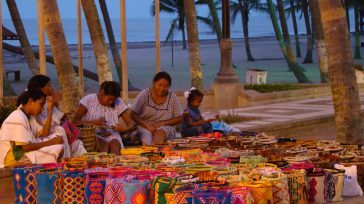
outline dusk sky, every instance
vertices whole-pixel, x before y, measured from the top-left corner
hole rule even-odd
[[[126,0],[127,14],[127,18],[142,18],[151,17],[150,8],[152,4],[153,0]],[[16,2],[22,18],[27,19],[36,18],[37,12],[37,5],[36,0],[16,0]],[[60,11],[62,19],[71,18],[76,18],[76,0],[57,0]],[[119,15],[120,7],[119,0],[106,0],[106,1],[111,18],[119,18],[120,14]],[[7,6],[6,1],[3,1],[3,19],[9,19],[10,17]],[[203,9],[200,5],[199,11],[203,15],[207,15],[207,9]],[[168,15],[161,13],[161,17],[168,17]],[[98,0],[95,0],[97,7],[99,6]],[[101,11],[100,14],[101,17]]]

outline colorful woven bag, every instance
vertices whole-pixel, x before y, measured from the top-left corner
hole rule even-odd
[[[344,170],[334,169],[325,169],[326,172],[330,172],[332,175],[332,176],[334,183],[334,191],[332,196],[328,195],[327,200],[330,201],[341,201],[343,200],[342,195],[343,186],[344,182],[344,175],[345,171]],[[330,189],[327,190],[330,191]],[[328,185],[329,187],[329,184]]]
[[[308,196],[308,202],[313,203],[326,203],[326,194],[327,196],[326,189],[326,184],[327,184],[325,171],[321,168],[313,168],[315,169],[308,170],[306,176],[306,184]]]
[[[13,182],[15,194],[15,203],[27,203],[31,204],[36,203],[36,190],[37,192],[36,185],[35,176],[37,170],[42,169],[42,166],[36,165],[32,165],[34,166],[26,166],[13,168],[11,171],[12,172]]]
[[[180,188],[181,184],[177,182],[177,178],[173,177],[164,177],[158,176],[152,180],[151,189],[152,189],[151,194],[151,199],[152,203],[157,204],[174,204],[175,200],[175,189]]]
[[[138,180],[133,180],[129,181],[124,178],[107,178],[106,183],[104,203],[107,204],[149,204],[149,195],[150,183],[146,180],[142,181]]]
[[[240,185],[242,186],[249,187],[255,204],[262,204],[273,203],[273,197],[272,184],[268,181],[251,181],[249,182],[245,182]]]
[[[300,169],[302,170],[296,170],[284,171],[284,174],[286,174],[288,181],[288,186],[290,199],[290,203],[293,204],[307,204],[308,202],[307,198],[307,194],[305,182],[305,177],[306,173],[304,169]]]
[[[246,187],[235,187],[233,188],[229,188],[229,189],[232,193],[231,200],[231,204],[250,204],[254,203],[253,197],[252,196],[250,192],[250,188]]]
[[[63,203],[63,182],[62,178],[61,171],[60,169],[49,169],[45,170],[39,170],[36,175],[37,189],[38,190],[37,197],[37,203],[51,203],[56,204]]]
[[[232,195],[231,191],[227,190],[228,191],[220,190],[208,190],[206,191],[200,190],[192,193],[193,203],[196,204],[230,204],[231,202],[231,195]]]
[[[86,174],[85,187],[85,200],[87,204],[102,204],[104,201],[104,196],[105,188],[106,184],[107,172],[92,172]]]
[[[73,204],[84,203],[85,185],[85,173],[82,171],[68,171],[66,170],[62,172],[63,180],[63,198],[64,204]]]
[[[192,184],[190,185],[184,186],[180,188],[175,189],[176,194],[175,192],[174,204],[191,204],[192,202],[192,193],[201,188],[202,186],[199,184]]]
[[[282,173],[278,173],[278,174],[273,175],[270,177],[266,177],[263,179],[268,181],[272,184],[273,196],[273,202],[276,204],[289,204],[290,202],[289,193],[287,176],[286,175]]]

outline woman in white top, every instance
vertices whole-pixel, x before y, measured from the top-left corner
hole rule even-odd
[[[64,113],[58,109],[58,104],[60,100],[60,94],[55,92],[54,91],[49,77],[44,75],[35,75],[29,80],[27,88],[29,90],[39,90],[46,96],[46,100],[44,108],[42,112],[37,116],[32,118],[30,121],[31,126],[35,129],[41,130],[38,132],[34,133],[37,137],[41,141],[53,138],[55,134],[63,137],[64,143],[64,158],[80,156],[87,152],[84,147],[82,142],[78,139],[69,144],[66,133],[63,127],[61,127],[61,120],[64,116]]]
[[[76,124],[93,124],[97,126],[108,130],[110,134],[105,136],[97,135],[100,146],[100,151],[113,153],[119,155],[123,145],[120,133],[125,133],[133,129],[133,126],[129,116],[129,111],[128,106],[124,103],[120,97],[121,88],[117,82],[111,81],[106,81],[101,84],[99,92],[94,94],[90,94],[86,96],[80,100],[80,104],[74,116],[73,121]],[[119,121],[120,116],[126,124],[126,126],[121,125]]]
[[[21,107],[14,111],[6,118],[1,127],[0,134],[0,168],[5,167],[11,167],[17,165],[33,163],[34,164],[38,164],[56,162],[63,153],[63,140],[61,136],[56,136],[46,141],[42,142],[37,139],[33,132],[39,130],[33,130],[29,122],[31,118],[40,114],[44,106],[45,100],[44,94],[39,90],[27,90],[19,98],[19,100]]]

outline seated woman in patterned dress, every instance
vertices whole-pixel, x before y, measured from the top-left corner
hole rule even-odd
[[[111,135],[107,136],[97,136],[100,147],[100,152],[108,152],[113,153],[119,155],[123,145],[120,133],[125,133],[133,129],[132,122],[130,119],[128,106],[124,103],[120,97],[121,88],[117,82],[111,81],[106,81],[101,84],[99,92],[94,94],[90,94],[86,96],[80,100],[80,104],[75,114],[73,119],[73,123],[78,124],[91,124],[111,130]],[[121,125],[119,121],[120,116],[126,124],[126,126]]]
[[[176,131],[174,125],[181,123],[183,112],[183,108],[177,96],[173,92],[169,91],[171,84],[171,78],[169,74],[165,72],[159,72],[154,77],[152,87],[141,91],[136,98],[134,103],[131,107],[131,118],[139,125],[138,130],[141,135],[141,138],[143,145],[163,144],[168,139],[174,138]]]

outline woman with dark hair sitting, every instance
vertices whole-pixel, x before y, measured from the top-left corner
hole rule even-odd
[[[132,112],[131,115],[132,119],[138,124],[138,131],[140,132],[143,145],[163,144],[167,139],[171,139],[175,137],[176,131],[174,125],[180,124],[183,113],[183,108],[177,96],[173,92],[169,91],[171,84],[171,78],[169,74],[165,72],[159,72],[154,77],[152,87],[141,91],[136,98],[134,103],[131,107]]]
[[[42,111],[45,101],[45,95],[39,90],[27,90],[20,96],[18,100],[21,105],[18,109],[14,111],[6,118],[1,127],[0,134],[0,168],[24,164],[38,164],[56,162],[63,153],[63,140],[61,136],[55,137],[43,142],[37,140],[35,133],[40,131],[30,126],[30,121],[34,116],[38,116]]]
[[[27,90],[39,90],[45,95],[46,99],[44,107],[42,112],[38,116],[34,117],[30,120],[30,124],[33,129],[39,129],[40,131],[36,134],[37,138],[41,141],[49,139],[55,136],[62,136],[64,141],[64,152],[63,157],[66,158],[71,157],[80,156],[87,152],[84,147],[82,141],[76,138],[68,140],[67,135],[63,127],[61,127],[61,120],[64,116],[64,113],[58,109],[58,105],[60,98],[60,94],[55,93],[53,89],[52,84],[49,77],[44,75],[34,75],[28,82]],[[20,104],[18,101],[18,107]]]
[[[100,147],[100,151],[113,153],[119,155],[120,151],[123,146],[122,140],[119,133],[126,133],[133,128],[131,120],[130,121],[128,106],[124,103],[120,97],[121,88],[117,82],[111,81],[106,81],[101,84],[99,92],[94,94],[90,94],[86,96],[80,100],[80,104],[74,116],[73,121],[76,124],[91,124],[95,125],[99,127],[105,128],[110,130],[111,135],[107,136],[97,136]],[[126,126],[121,125],[119,121],[120,116],[126,124]]]

